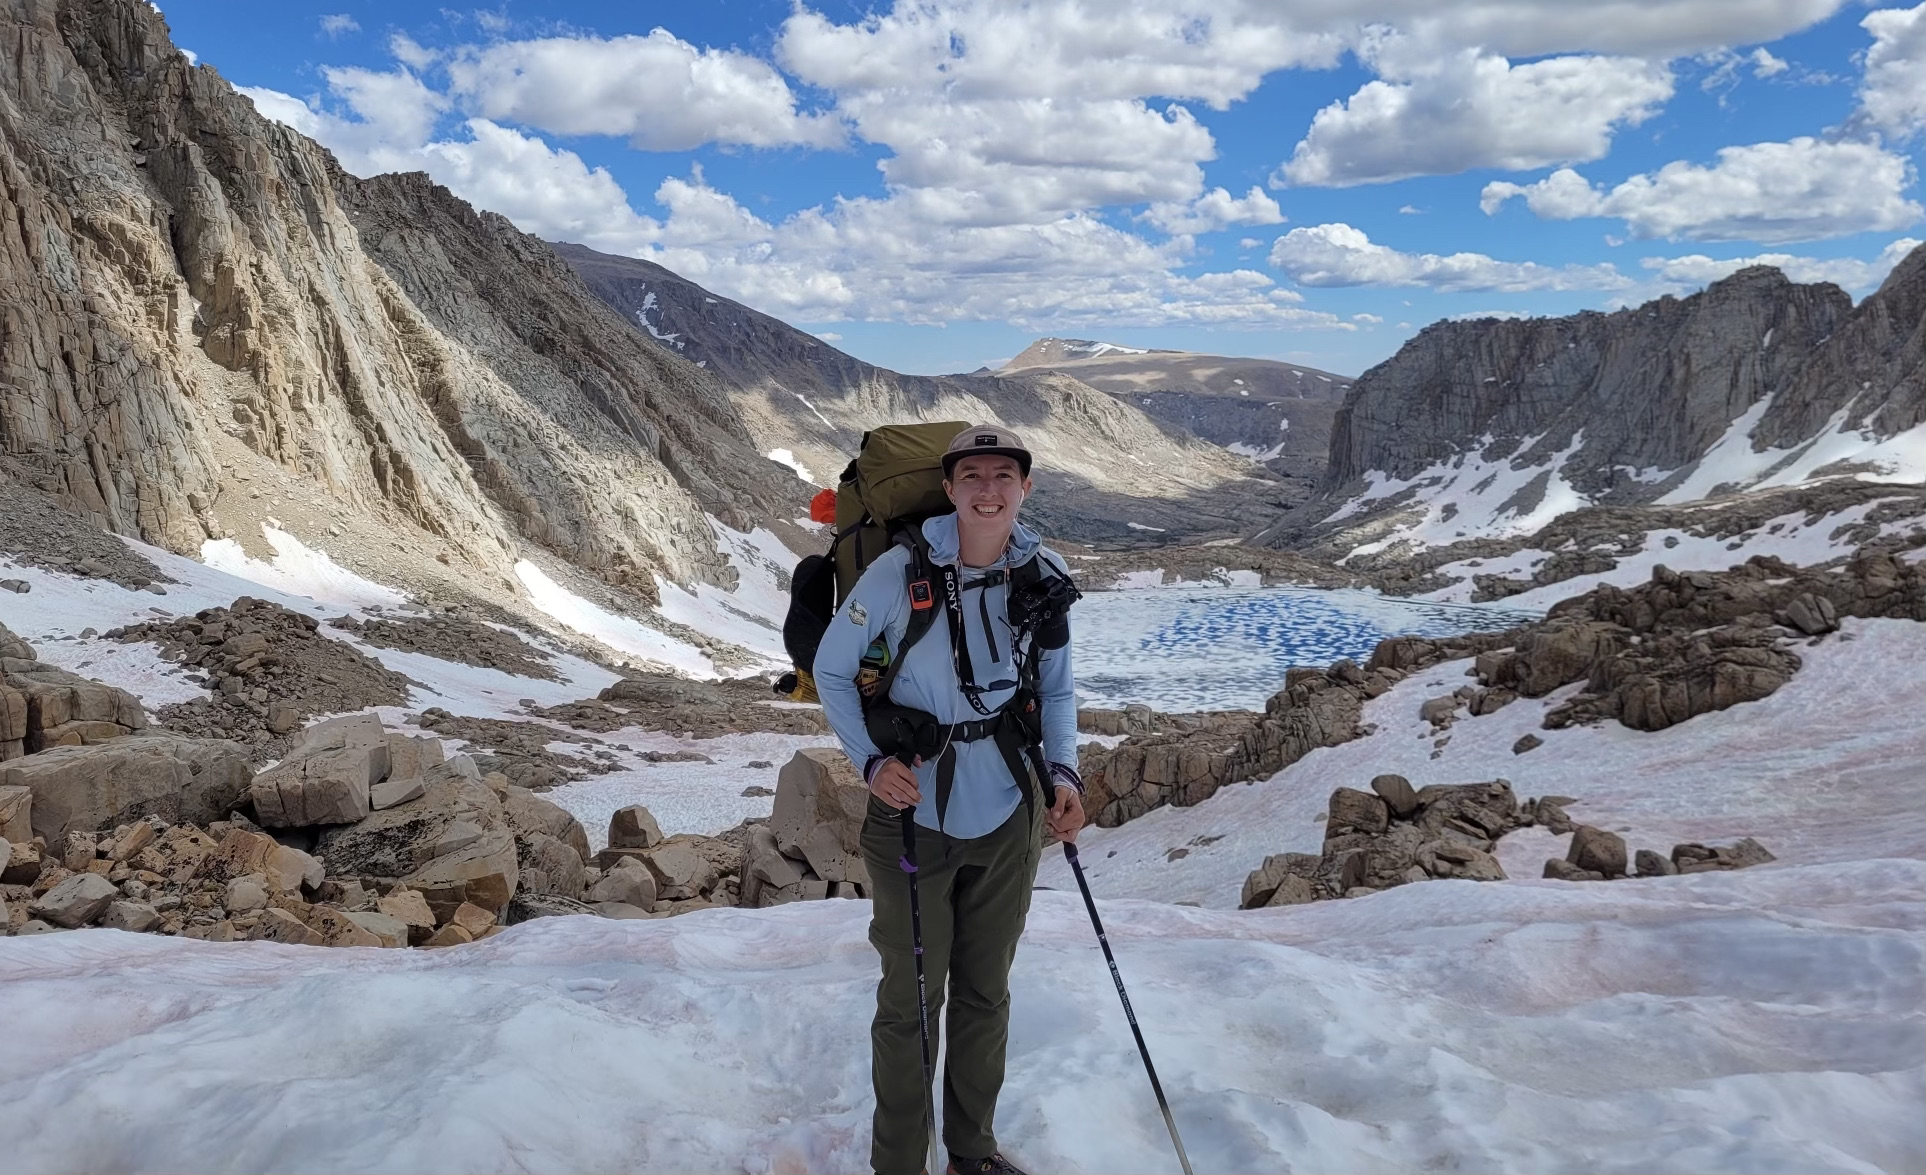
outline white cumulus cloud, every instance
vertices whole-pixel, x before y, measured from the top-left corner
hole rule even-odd
[[[835,119],[802,112],[782,75],[766,62],[741,52],[699,48],[658,27],[646,36],[564,37],[502,42],[461,51],[448,67],[453,92],[473,111],[492,120],[510,121],[553,133],[617,135],[649,150],[686,150],[711,142],[763,147],[797,144],[832,146],[842,141],[842,131]]]
[[[1859,97],[1864,117],[1883,133],[1900,140],[1926,129],[1926,2],[1910,9],[1886,9],[1873,12],[1860,22],[1875,40],[1867,52]]]
[[[1528,186],[1502,181],[1485,185],[1480,206],[1491,215],[1510,199],[1520,196],[1533,213],[1546,219],[1621,218],[1636,237],[1784,242],[1841,236],[1863,231],[1896,231],[1917,222],[1922,206],[1903,195],[1916,177],[1911,162],[1873,142],[1799,139],[1722,148],[1712,167],[1677,160],[1649,175],[1637,174],[1609,190],[1592,184],[1572,169],[1562,169]]]
[[[1169,234],[1194,234],[1218,231],[1234,225],[1266,225],[1283,223],[1285,218],[1276,201],[1254,185],[1244,197],[1234,197],[1224,188],[1218,187],[1187,203],[1160,202],[1151,205],[1144,218],[1153,226]],[[1262,242],[1251,240],[1243,247],[1252,247]]]
[[[1341,222],[1294,229],[1277,240],[1269,256],[1272,264],[1303,286],[1420,286],[1445,291],[1519,291],[1623,288],[1631,283],[1611,265],[1551,267],[1532,262],[1502,261],[1480,253],[1464,252],[1448,255],[1403,252],[1372,242],[1365,232]]]
[[[1607,153],[1615,129],[1647,120],[1673,92],[1672,74],[1662,63],[1621,57],[1567,56],[1521,65],[1468,48],[1442,57],[1419,53],[1396,38],[1365,53],[1384,76],[1363,86],[1348,99],[1322,108],[1273,182],[1312,186],[1346,186],[1492,167],[1523,171],[1552,163],[1598,159]]]

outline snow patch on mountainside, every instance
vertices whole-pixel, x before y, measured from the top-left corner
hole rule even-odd
[[[1658,505],[1681,504],[1702,499],[1724,486],[1750,490],[1792,486],[1808,480],[1822,468],[1840,462],[1870,467],[1854,472],[1856,480],[1880,483],[1926,484],[1926,423],[1884,439],[1846,425],[1852,405],[1837,411],[1815,438],[1790,448],[1755,449],[1753,434],[1774,399],[1768,394],[1741,414],[1709,449],[1681,483],[1657,499]]]
[[[1371,504],[1413,490],[1424,505],[1424,515],[1415,521],[1396,525],[1381,538],[1355,547],[1345,558],[1374,554],[1400,543],[1421,549],[1471,538],[1502,538],[1532,533],[1560,515],[1589,503],[1564,476],[1564,465],[1583,446],[1583,430],[1576,432],[1567,446],[1544,461],[1522,467],[1510,456],[1487,461],[1483,454],[1493,438],[1485,437],[1477,449],[1434,465],[1410,479],[1394,480],[1372,473],[1368,489],[1325,520],[1334,522],[1358,513]],[[1525,507],[1516,499],[1535,482],[1543,480],[1537,503]],[[1528,452],[1541,438],[1532,438],[1518,445],[1517,452]]]
[[[721,677],[712,660],[691,644],[653,629],[631,617],[616,614],[579,596],[558,583],[534,563],[522,559],[515,566],[515,574],[537,608],[557,622],[612,649],[706,681]]]
[[[371,606],[398,607],[408,603],[405,595],[341,567],[323,550],[311,548],[294,535],[271,525],[262,525],[263,536],[276,553],[271,560],[260,560],[246,554],[240,544],[231,539],[208,540],[201,545],[201,558],[206,565],[252,583],[341,608],[359,608]]]
[[[1887,499],[1877,499],[1813,519],[1799,512],[1778,516],[1738,536],[1697,535],[1671,527],[1648,532],[1638,553],[1614,556],[1618,565],[1610,571],[1573,577],[1503,599],[1504,605],[1542,611],[1561,600],[1576,597],[1603,583],[1628,586],[1649,581],[1653,569],[1660,564],[1676,569],[1724,569],[1756,555],[1777,557],[1797,566],[1821,565],[1849,556],[1856,549],[1853,541],[1839,533],[1858,524]],[[1436,575],[1459,579],[1454,585],[1418,597],[1441,602],[1470,602],[1479,574],[1528,579],[1553,553],[1527,547],[1502,558],[1461,560],[1436,567]],[[1882,527],[1883,533],[1910,533],[1921,521],[1910,518]]]

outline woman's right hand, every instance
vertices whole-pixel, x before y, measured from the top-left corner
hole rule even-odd
[[[876,767],[869,782],[869,791],[893,810],[899,811],[906,807],[920,803],[921,797],[916,778],[912,769],[893,757],[885,760]],[[919,767],[922,761],[919,756],[915,762]]]

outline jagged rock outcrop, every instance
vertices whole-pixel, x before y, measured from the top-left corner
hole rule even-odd
[[[1855,307],[1847,293],[1827,283],[1795,284],[1773,267],[1750,267],[1683,299],[1668,296],[1630,310],[1538,319],[1441,322],[1424,329],[1392,358],[1358,377],[1334,424],[1329,468],[1319,496],[1268,529],[1264,542],[1337,555],[1386,535],[1384,521],[1430,504],[1431,544],[1453,519],[1457,500],[1473,499],[1501,481],[1509,488],[1482,506],[1461,537],[1474,540],[1529,514],[1558,490],[1579,505],[1627,506],[1671,496],[1680,501],[1754,484],[1789,467],[1820,437],[1850,432],[1885,440],[1926,420],[1926,246],[1901,261],[1879,290]],[[1399,493],[1346,506],[1369,478],[1418,482],[1422,494]],[[1799,467],[1800,477],[1851,471],[1848,445],[1842,460]]]
[[[195,67],[171,45],[160,13],[136,0],[4,0],[9,42],[0,72],[0,279],[9,291],[0,339],[0,463],[100,526],[187,552],[221,533],[222,495],[235,492],[238,457],[270,463],[352,509],[425,532],[470,568],[507,573],[525,537],[649,599],[655,573],[679,582],[733,582],[703,518],[794,517],[803,495],[757,454],[740,420],[707,373],[652,352],[542,245],[414,177],[354,180],[319,145],[263,117],[209,66]]]
[[[1268,520],[1280,506],[1275,481],[1252,480],[1249,465],[1196,438],[1156,424],[1132,402],[1123,402],[1067,375],[1039,372],[964,377],[904,375],[867,364],[800,330],[708,290],[650,261],[602,254],[576,244],[556,244],[552,248],[577,271],[590,289],[666,351],[700,365],[724,381],[763,453],[786,449],[822,485],[832,484],[857,448],[862,431],[881,424],[914,420],[997,419],[1020,431],[1038,455],[1038,488],[1024,515],[1052,535],[1084,540],[1143,538],[1126,524],[1154,525],[1174,534],[1233,533]]]

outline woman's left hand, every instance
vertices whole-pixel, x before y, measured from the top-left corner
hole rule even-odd
[[[1073,788],[1059,785],[1055,788],[1056,800],[1047,813],[1047,828],[1055,839],[1074,843],[1077,833],[1086,822],[1081,797]]]

